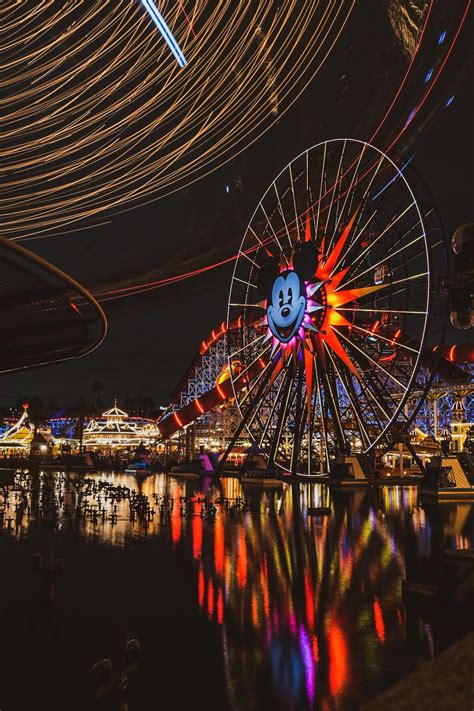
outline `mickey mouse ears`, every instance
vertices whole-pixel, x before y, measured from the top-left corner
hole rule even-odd
[[[308,281],[314,277],[318,262],[318,255],[315,243],[311,241],[307,242],[299,243],[295,246],[289,268],[292,268],[298,275],[302,281]],[[266,297],[271,289],[274,282],[281,270],[280,265],[280,260],[276,257],[271,256],[262,265],[257,276],[256,285],[261,296]]]

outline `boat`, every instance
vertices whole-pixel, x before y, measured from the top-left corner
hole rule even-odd
[[[258,468],[256,469],[248,469],[240,474],[239,478],[242,483],[266,486],[281,486],[283,482],[281,474],[278,470],[271,468]]]
[[[95,467],[94,463],[89,453],[84,453],[77,455],[67,455],[53,459],[55,458],[42,459],[37,462],[30,462],[30,467],[33,463],[36,469],[45,470],[60,471],[77,472],[94,471]]]
[[[333,465],[328,481],[331,487],[338,488],[348,489],[368,486],[369,482],[368,476],[370,476],[371,472],[365,459],[360,455],[338,455]]]
[[[138,478],[145,478],[152,472],[150,456],[148,449],[141,442],[135,451],[134,456],[134,460],[127,465],[125,469],[125,473],[133,474]]]
[[[172,467],[170,472],[173,476],[190,479],[198,478],[202,472],[202,468],[196,464],[191,463],[189,464],[178,465]]]
[[[218,465],[217,455],[213,452],[200,451],[195,456],[191,462],[180,465],[177,465],[171,468],[171,474],[185,478],[197,478],[202,475],[209,476],[216,474]]]
[[[435,457],[431,460],[430,466],[426,468],[420,490],[420,498],[449,502],[467,500],[474,500],[474,468],[472,460],[469,455],[462,457],[453,455],[449,456]]]
[[[125,473],[133,474],[138,477],[144,477],[148,476],[151,472],[151,465],[148,463],[139,460],[129,463],[125,469]]]
[[[243,483],[268,486],[282,486],[282,477],[281,470],[271,467],[267,467],[265,458],[263,454],[257,451],[251,450],[242,466],[239,476],[239,480]]]

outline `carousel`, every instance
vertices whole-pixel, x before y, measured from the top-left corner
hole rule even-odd
[[[131,417],[117,406],[116,399],[113,407],[103,413],[100,418],[91,419],[84,430],[83,439],[83,445],[86,450],[93,450],[107,455],[120,450],[137,450],[140,445],[147,447],[153,446],[158,435],[158,430],[154,421],[138,417]]]

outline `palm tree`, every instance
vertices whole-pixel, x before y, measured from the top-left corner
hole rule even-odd
[[[104,392],[104,385],[99,381],[94,381],[91,386],[91,391],[96,394],[95,403],[95,408],[98,409],[99,403]]]
[[[44,424],[47,424],[51,416],[57,409],[58,405],[54,400],[50,400],[46,403],[40,398],[35,396],[29,399],[28,418],[34,426],[34,435],[35,437],[40,426]]]
[[[76,401],[73,406],[73,409],[77,419],[77,426],[76,433],[78,437],[79,441],[79,452],[82,453],[83,449],[83,444],[84,426],[85,420],[89,417],[93,415],[94,409],[91,402],[81,398]]]
[[[40,426],[44,421],[45,417],[45,404],[42,399],[37,397],[29,398],[28,418],[33,425],[34,429],[34,435],[35,437]]]

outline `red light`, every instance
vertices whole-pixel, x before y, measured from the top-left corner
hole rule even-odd
[[[197,398],[195,402],[197,407],[201,414],[204,414],[204,409],[198,399]]]
[[[183,424],[180,419],[176,412],[174,413],[174,417],[179,427],[182,427],[183,425]]]
[[[224,610],[222,589],[219,589],[218,595],[217,608],[217,620],[219,624],[223,623]]]
[[[225,399],[226,397],[224,393],[218,383],[216,386],[216,388],[217,390],[221,398],[221,399]]]
[[[25,410],[29,408],[29,403],[25,402],[27,403],[23,403],[23,407]]]
[[[383,642],[385,641],[385,631],[384,624],[381,607],[377,599],[375,599],[373,605],[374,614],[374,618],[377,635],[380,641]]]
[[[210,579],[208,583],[208,614],[211,619],[213,615],[214,603],[214,587],[212,579]]]
[[[200,567],[198,575],[198,602],[201,607],[203,606],[204,596],[204,590],[205,586],[204,575],[202,570]]]

